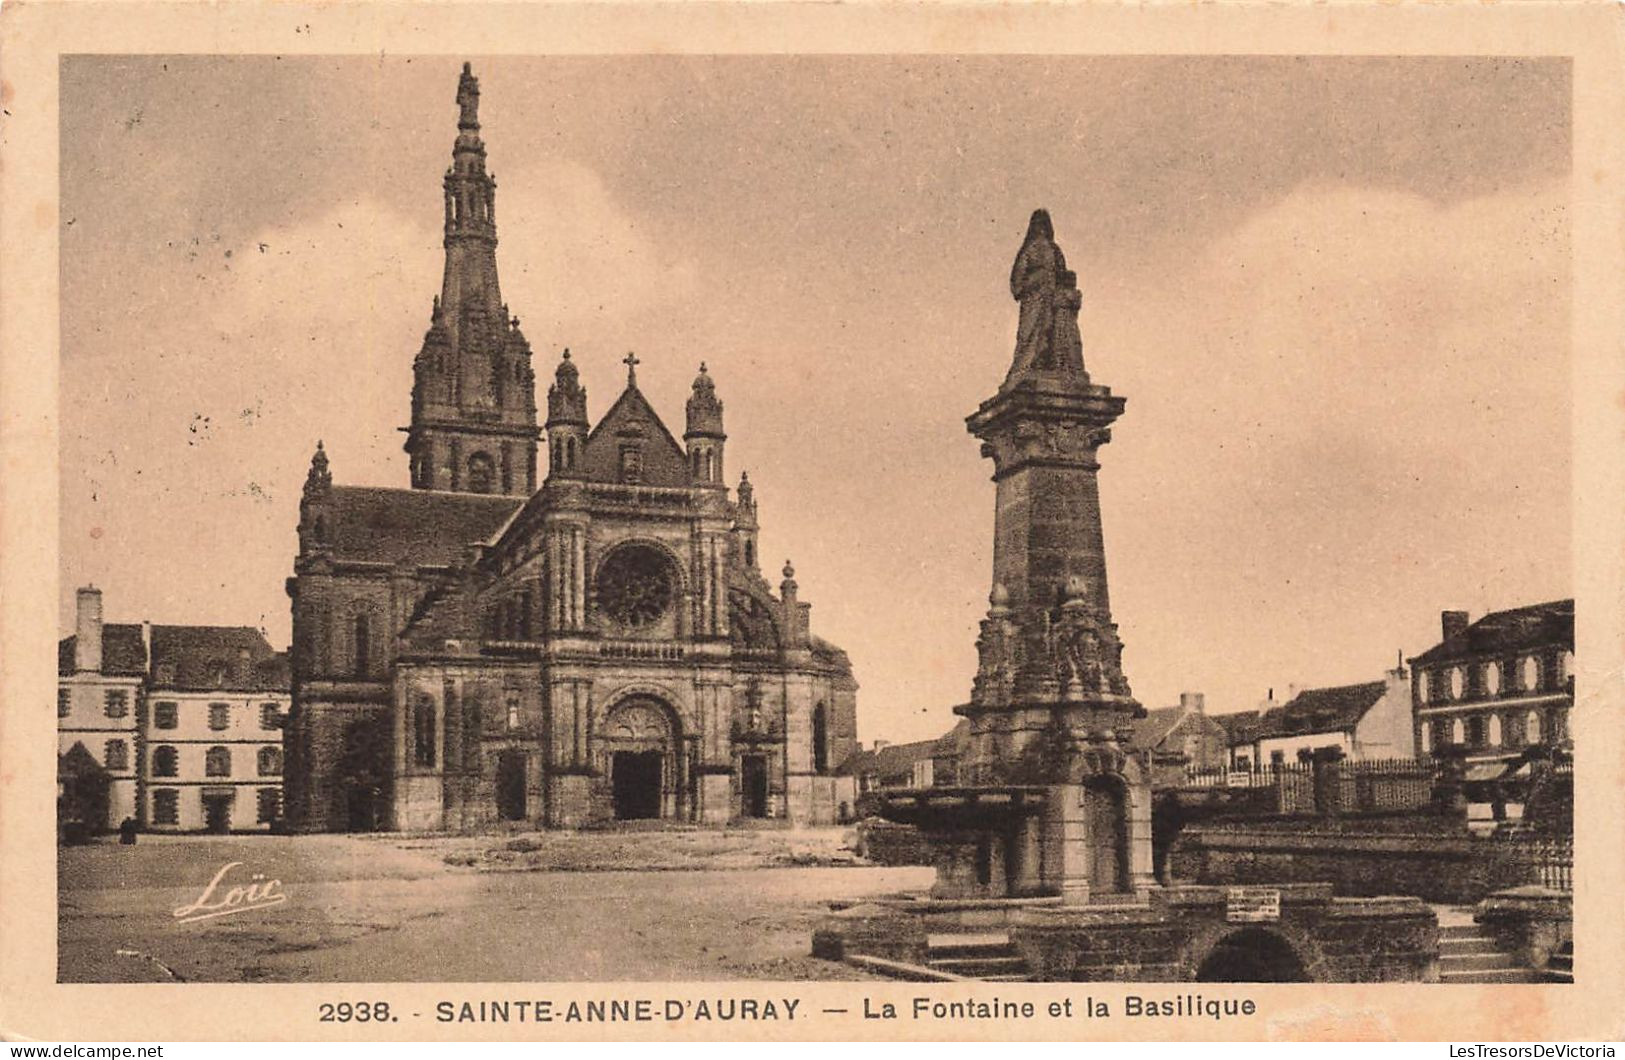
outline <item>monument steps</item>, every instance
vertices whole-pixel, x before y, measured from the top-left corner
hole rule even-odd
[[[986,981],[1027,981],[1033,977],[1026,960],[1011,946],[1007,933],[980,933],[976,934],[946,934],[929,936],[926,963],[928,967],[965,978]]]
[[[1488,935],[1476,924],[1444,925],[1440,930],[1440,981],[1447,983],[1526,983],[1538,981],[1535,972],[1519,964],[1512,954],[1502,949],[1494,938]]]
[[[1566,944],[1550,955],[1546,968],[1543,971],[1543,980],[1547,982],[1560,983],[1573,983],[1573,953],[1572,944]]]

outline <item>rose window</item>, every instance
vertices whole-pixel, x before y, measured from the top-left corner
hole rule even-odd
[[[603,612],[618,623],[634,628],[648,626],[663,616],[671,605],[675,592],[670,562],[663,553],[649,546],[627,545],[615,549],[604,562],[597,575],[597,600]]]

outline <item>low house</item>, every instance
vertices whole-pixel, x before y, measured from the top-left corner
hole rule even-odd
[[[1209,771],[1222,769],[1228,765],[1229,737],[1223,723],[1206,714],[1204,694],[1181,693],[1179,705],[1149,710],[1146,717],[1135,722],[1132,741],[1134,748],[1150,752],[1153,787],[1178,786],[1190,770]]]
[[[1214,719],[1222,726],[1226,733],[1227,765],[1231,770],[1250,771],[1255,765],[1255,742],[1264,712],[1261,708],[1216,715]]]
[[[1307,753],[1335,748],[1350,760],[1407,758],[1411,756],[1411,703],[1409,674],[1400,666],[1378,681],[1297,691],[1282,706],[1264,712],[1253,735],[1251,760],[1255,767],[1294,762]]]
[[[928,740],[902,744],[893,744],[877,740],[873,748],[856,752],[848,757],[838,770],[841,774],[855,777],[858,795],[873,791],[891,789],[902,789],[932,786],[934,782],[933,757],[938,740]]]

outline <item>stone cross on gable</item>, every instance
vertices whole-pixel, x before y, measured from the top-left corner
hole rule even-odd
[[[640,361],[636,356],[634,352],[629,352],[623,361],[628,367],[628,386],[634,386],[636,382],[635,367]]]

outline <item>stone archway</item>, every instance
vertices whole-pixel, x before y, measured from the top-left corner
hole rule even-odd
[[[1312,982],[1304,962],[1292,945],[1281,935],[1264,928],[1248,927],[1227,933],[1218,939],[1197,966],[1194,980],[1198,982]]]
[[[607,715],[599,734],[609,786],[612,816],[619,821],[678,817],[683,787],[680,728],[677,716],[666,703],[650,695],[640,694],[621,699]]]

